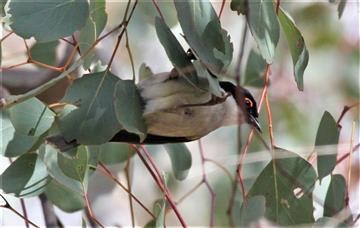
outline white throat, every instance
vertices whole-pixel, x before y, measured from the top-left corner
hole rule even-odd
[[[233,96],[229,96],[226,100],[224,105],[226,110],[223,122],[223,126],[231,125],[235,125],[239,123],[241,123],[240,124],[245,122],[245,118],[244,114],[241,109],[239,109],[237,104]]]

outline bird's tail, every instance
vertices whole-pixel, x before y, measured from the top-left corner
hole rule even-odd
[[[63,152],[75,148],[80,145],[76,140],[68,141],[61,135],[54,135],[56,136],[51,136],[46,139],[47,142],[52,145],[56,148]]]

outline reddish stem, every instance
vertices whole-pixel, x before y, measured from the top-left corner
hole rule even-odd
[[[163,21],[165,21],[164,17],[156,0],[152,0],[152,2],[156,9],[159,15]]]
[[[218,16],[219,20],[220,19],[223,12],[226,0],[222,0],[222,2],[221,6]]]

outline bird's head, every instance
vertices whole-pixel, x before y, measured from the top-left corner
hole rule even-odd
[[[240,95],[238,99],[236,98],[237,96],[236,88],[238,88],[233,83],[225,81],[220,81],[220,87],[226,92],[231,94],[231,96],[235,99],[237,103],[242,109],[245,114],[245,118],[247,122],[248,123],[259,131],[261,132],[261,128],[259,123],[258,120],[258,116],[257,105],[255,100],[251,93],[249,91],[242,87],[239,88]]]

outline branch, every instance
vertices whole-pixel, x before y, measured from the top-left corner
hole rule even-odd
[[[41,204],[45,222],[46,227],[64,227],[60,220],[59,219],[56,215],[54,209],[53,204],[50,202],[49,201],[44,193],[40,193],[39,197]]]
[[[0,208],[5,208],[10,210],[20,217],[25,221],[35,227],[39,228],[39,226],[38,226],[32,222],[27,218],[20,213],[11,206],[6,199],[1,193],[0,196],[4,201],[5,203],[4,205],[0,205]]]

